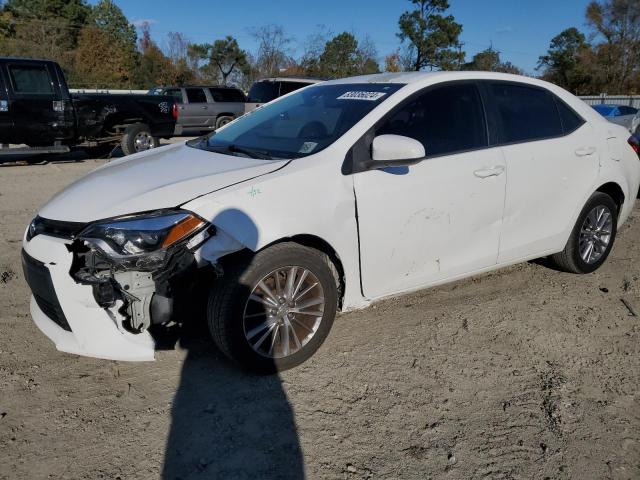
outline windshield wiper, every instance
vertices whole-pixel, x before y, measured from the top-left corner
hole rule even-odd
[[[246,155],[251,158],[262,159],[272,159],[273,157],[266,151],[244,147],[233,144],[231,144],[224,146],[212,146],[207,147],[208,150],[215,151],[227,152],[232,153],[240,153]]]

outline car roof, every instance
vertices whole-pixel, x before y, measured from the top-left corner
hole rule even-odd
[[[308,77],[268,77],[270,78],[265,78],[257,80],[256,82],[263,82],[267,81],[272,82],[296,82],[301,83],[312,84],[319,83],[324,81],[323,79]]]
[[[239,88],[231,86],[225,85],[183,85],[179,86],[159,86],[153,87],[149,90],[161,89],[178,88],[214,88],[234,90],[240,90]]]

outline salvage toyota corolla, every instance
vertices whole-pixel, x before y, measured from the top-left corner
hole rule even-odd
[[[33,293],[30,310],[37,326],[64,352],[118,360],[153,360],[158,328],[197,321],[189,308],[202,300],[212,339],[223,352],[247,368],[265,372],[290,368],[310,357],[327,337],[337,311],[361,308],[378,299],[435,285],[538,257],[546,257],[568,272],[587,273],[596,270],[610,254],[618,228],[631,212],[640,181],[639,147],[624,128],[610,123],[583,102],[555,85],[533,79],[494,73],[441,73],[376,74],[321,83],[292,93],[262,107],[207,136],[134,155],[104,165],[55,195],[39,212],[25,232],[23,247],[24,273]]]

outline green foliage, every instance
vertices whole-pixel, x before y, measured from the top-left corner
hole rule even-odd
[[[459,37],[462,31],[462,26],[456,22],[452,15],[443,16],[444,12],[449,8],[448,0],[411,0],[416,9],[402,14],[399,20],[399,31],[398,36],[402,42],[408,44],[408,52],[412,69],[418,71],[424,68],[447,70],[458,70],[464,59],[464,52],[462,52]]]
[[[317,73],[323,77],[334,78],[339,78],[362,74],[375,73],[379,72],[379,67],[375,58],[375,51],[364,49],[360,46],[356,38],[351,33],[343,32],[326,42],[324,49],[318,60],[317,69]]]
[[[587,58],[590,47],[584,34],[573,27],[565,30],[551,40],[547,54],[539,57],[538,68],[543,70],[545,79],[557,84],[570,91],[577,93],[586,92],[589,88],[590,76],[588,72]]]
[[[125,48],[135,49],[137,38],[135,27],[130,23],[120,8],[111,0],[101,0],[91,9],[90,20],[92,22],[112,38],[118,42]]]
[[[517,74],[522,74],[521,70],[509,62],[502,62],[498,51],[491,47],[474,55],[471,62],[465,63],[462,67],[463,70],[478,71],[487,71]]]
[[[236,39],[231,36],[227,36],[223,39],[217,40],[210,46],[209,53],[209,71],[215,72],[216,76],[220,78],[223,85],[226,85],[229,77],[235,71],[243,71],[248,68],[247,53],[239,47]]]

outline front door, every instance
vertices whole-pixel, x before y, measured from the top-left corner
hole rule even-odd
[[[56,79],[56,73],[50,64],[23,62],[17,60],[7,64],[8,79],[12,96],[10,108],[14,124],[15,142],[25,143],[31,146],[38,145],[50,145],[57,139],[65,137],[66,124],[60,121],[64,109]]]
[[[13,122],[11,114],[10,104],[3,73],[0,67],[0,144],[7,143],[11,141]]]
[[[479,91],[475,83],[457,82],[431,88],[392,111],[376,130],[375,135],[392,134],[409,136],[422,142],[428,157],[414,166],[361,172],[354,175],[359,227],[363,293],[370,299],[417,288],[496,265],[504,202],[506,176],[504,159],[500,148],[489,148],[485,116]]]
[[[212,111],[209,111],[209,105],[205,89],[192,87],[193,88],[186,88],[187,103],[182,106],[183,108],[180,117],[181,124],[186,128],[194,129],[199,128],[205,129],[214,126],[214,122],[212,119]]]

